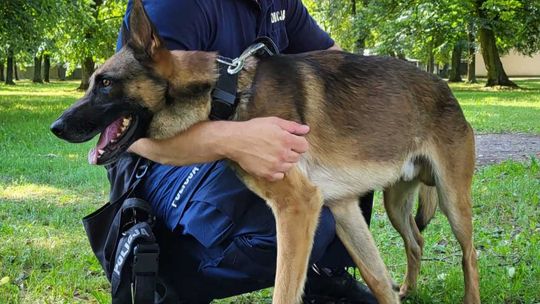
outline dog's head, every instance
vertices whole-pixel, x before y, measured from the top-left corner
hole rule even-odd
[[[98,68],[90,78],[90,85],[84,96],[62,114],[51,126],[51,131],[60,138],[73,143],[86,142],[101,133],[96,147],[89,152],[88,159],[91,164],[108,164],[115,160],[136,140],[148,134],[150,125],[165,125],[160,114],[170,101],[170,81],[178,71],[173,72],[174,60],[171,52],[166,49],[164,44],[143,8],[142,1],[138,0],[134,3],[129,19],[129,30],[122,28],[123,48]],[[166,132],[153,130],[155,134],[163,134]],[[202,113],[196,118],[201,121]]]

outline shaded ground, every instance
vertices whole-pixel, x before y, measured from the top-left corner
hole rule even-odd
[[[540,158],[540,135],[520,134],[476,134],[476,147],[477,165],[480,166],[495,164],[510,159],[518,161],[527,161],[533,154],[536,158]]]

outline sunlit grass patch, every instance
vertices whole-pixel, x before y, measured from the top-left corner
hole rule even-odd
[[[506,132],[520,132],[540,134],[540,97],[540,79],[535,80],[519,80],[517,82],[521,89],[500,91],[495,91],[485,90],[482,84],[451,83],[450,86],[461,105],[468,120],[477,132],[486,133],[493,132],[497,133]]]
[[[36,197],[57,197],[63,193],[60,189],[46,185],[27,184],[23,185],[11,185],[6,187],[2,190],[0,190],[0,199],[19,200],[28,199],[32,199]]]

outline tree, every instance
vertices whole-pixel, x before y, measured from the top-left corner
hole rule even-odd
[[[50,54],[46,53],[44,56],[43,69],[43,81],[49,83],[50,81],[50,67],[51,63],[50,58]]]
[[[488,72],[487,86],[497,86],[495,85],[515,87],[517,85],[509,80],[505,72],[500,59],[500,54],[504,54],[511,50],[515,51],[524,55],[530,55],[540,50],[540,1],[504,0],[474,0],[476,17],[477,17],[476,25],[478,29],[478,34],[480,45],[480,50]]]
[[[426,66],[427,71],[432,72],[440,65],[447,66],[453,56],[452,80],[459,80],[458,67],[465,49],[468,61],[468,81],[475,81],[474,56],[477,49],[477,39],[488,71],[488,85],[514,85],[507,77],[500,60],[500,55],[514,49],[522,54],[529,55],[540,50],[540,1],[504,0],[409,0],[402,1],[388,0],[370,1],[366,0],[304,0],[305,4],[326,31],[344,48],[351,51],[361,50],[367,47],[382,55],[386,54],[400,58],[406,57],[420,59]]]
[[[38,55],[40,56],[35,56],[34,59],[34,65],[33,82],[36,83],[43,83],[43,80],[41,74],[42,54]]]
[[[2,58],[0,58],[0,82],[1,82],[5,81],[4,68],[5,68],[4,63],[4,59]]]
[[[59,80],[61,81],[65,81],[66,79],[66,68],[65,68],[63,63],[58,63],[57,66],[57,75]]]
[[[7,58],[6,73],[5,84],[10,85],[15,85],[15,83],[13,80],[13,72],[14,68],[13,63],[14,59],[13,50],[14,49],[10,48],[8,50]]]
[[[360,22],[361,9],[356,0],[304,0],[303,2],[322,28],[344,49],[353,52],[357,51],[355,48],[361,33],[358,32],[363,28]]]
[[[21,0],[12,0],[8,1],[0,1],[0,44],[7,52],[7,61],[6,84],[16,84],[13,80],[14,73],[14,69],[16,69],[15,56],[22,52],[32,52],[39,43],[43,29],[39,27],[43,23],[42,21],[50,17],[51,10],[49,8],[53,0],[35,0],[31,1]],[[15,70],[15,78],[18,78]]]
[[[58,60],[61,62],[66,62],[68,67],[68,72],[73,71],[76,66],[80,65],[82,69],[82,78],[79,89],[86,89],[89,84],[89,77],[93,73],[96,63],[103,61],[114,53],[116,44],[116,40],[125,8],[126,0],[97,0],[93,1],[89,0],[75,1],[64,0],[65,4],[63,8],[63,18],[56,28],[54,35],[54,39],[58,52]]]
[[[13,56],[13,74],[16,81],[19,81],[20,80],[19,77],[17,61],[15,56]]]
[[[514,87],[518,86],[514,82],[510,81],[505,71],[501,61],[492,24],[489,21],[495,20],[489,17],[489,13],[483,4],[489,3],[485,0],[475,0],[477,15],[480,21],[478,30],[479,34],[479,40],[481,48],[481,52],[487,71],[487,81],[486,86],[507,86]]]
[[[461,41],[457,41],[453,47],[451,63],[452,65],[448,81],[451,82],[462,82],[461,73],[461,61],[463,50],[463,42]]]
[[[468,26],[467,35],[467,45],[468,49],[467,64],[467,83],[477,83],[475,66],[476,62],[476,55],[475,38],[474,25],[471,21]]]

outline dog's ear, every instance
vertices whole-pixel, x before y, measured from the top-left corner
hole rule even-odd
[[[142,0],[134,0],[132,9],[129,18],[129,33],[125,33],[127,37],[125,38],[129,46],[133,49],[140,60],[155,60],[159,50],[164,48],[164,43],[154,26],[150,20],[143,6]]]

